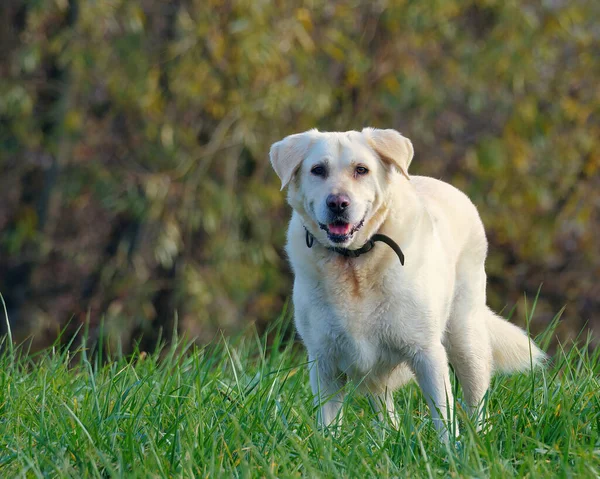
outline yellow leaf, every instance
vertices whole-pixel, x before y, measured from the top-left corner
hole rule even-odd
[[[313,31],[313,25],[309,10],[305,8],[300,8],[296,10],[296,18],[302,25],[306,31]]]
[[[330,43],[330,44],[324,46],[324,49],[328,55],[338,61],[342,61],[343,60],[345,55],[343,50],[338,47],[335,45]]]
[[[80,129],[82,122],[81,116],[79,112],[74,110],[70,110],[65,116],[64,125],[66,131],[70,132],[74,132]]]
[[[395,93],[399,92],[401,87],[399,82],[394,74],[389,74],[384,77],[383,82],[387,90],[393,93]]]

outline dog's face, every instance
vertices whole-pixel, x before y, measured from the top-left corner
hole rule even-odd
[[[291,205],[305,220],[305,224],[321,241],[325,238],[332,246],[359,247],[375,232],[371,229],[379,227],[377,214],[385,203],[392,170],[397,169],[407,177],[407,170],[412,157],[412,144],[394,130],[378,130],[368,128],[361,132],[353,131],[341,133],[322,133],[315,130],[289,136],[271,147],[271,162],[282,183],[282,188],[289,184],[288,199]],[[316,232],[315,228],[322,230],[322,234]]]

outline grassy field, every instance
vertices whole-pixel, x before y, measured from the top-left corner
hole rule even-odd
[[[598,477],[600,473],[600,427],[599,354],[588,354],[585,347],[566,352],[559,349],[549,367],[532,374],[495,377],[488,403],[490,431],[478,436],[463,416],[460,444],[448,446],[438,443],[423,397],[414,383],[396,394],[396,403],[403,416],[400,431],[392,430],[388,423],[379,423],[365,398],[350,393],[344,407],[345,421],[338,433],[323,433],[316,429],[304,352],[298,346],[282,344],[282,328],[288,321],[278,320],[268,338],[247,334],[237,339],[218,339],[202,349],[179,341],[178,346],[147,354],[143,352],[127,357],[99,358],[88,353],[83,343],[75,354],[53,349],[23,360],[6,344],[0,360],[0,477],[445,477]]]

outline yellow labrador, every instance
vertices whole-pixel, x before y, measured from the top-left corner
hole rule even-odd
[[[304,342],[311,362],[310,379],[316,403],[320,406],[320,424],[327,426],[338,417],[343,397],[344,378],[356,380],[372,400],[380,415],[386,410],[395,426],[398,421],[391,392],[415,376],[426,398],[436,427],[444,441],[448,439],[448,419],[452,417],[453,398],[449,378],[448,361],[453,365],[464,392],[465,401],[473,413],[479,413],[493,371],[524,370],[542,361],[545,355],[521,330],[493,313],[486,305],[486,277],[484,266],[488,246],[484,229],[476,208],[466,195],[447,183],[428,177],[409,176],[407,172],[414,154],[411,142],[396,131],[367,128],[360,131],[326,133],[313,130],[289,136],[273,145],[270,152],[271,162],[284,187],[288,185],[288,200],[293,209],[288,235],[287,251],[295,276],[293,296],[296,327]]]

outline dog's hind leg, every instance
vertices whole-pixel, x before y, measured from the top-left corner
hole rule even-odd
[[[443,345],[439,342],[417,352],[412,358],[411,365],[420,387],[427,401],[436,428],[442,441],[449,442],[449,428],[453,435],[458,435],[458,429],[455,423],[454,410],[454,401],[449,376],[449,367],[446,352]]]
[[[399,425],[399,419],[395,408],[392,391],[387,388],[382,392],[369,392],[369,401],[373,410],[377,413],[380,423],[385,420],[384,414],[388,415],[391,424],[394,429],[398,429]]]
[[[448,350],[450,361],[455,371],[462,388],[465,402],[469,413],[476,422],[477,431],[481,429],[484,421],[484,398],[489,386],[492,372],[492,357],[487,330],[482,324],[474,323],[477,325],[464,332],[453,331],[448,333],[450,343]]]
[[[318,409],[318,421],[319,426],[324,428],[330,426],[334,421],[338,424],[341,423],[342,415],[341,408],[343,403],[344,395],[343,387],[345,382],[344,379],[333,365],[325,360],[317,359],[309,355],[310,381],[311,387],[314,397],[314,401],[315,405]]]
[[[362,392],[366,393],[372,408],[377,414],[380,422],[385,421],[385,413],[389,417],[392,427],[398,429],[400,421],[398,414],[396,411],[393,396],[394,391],[411,381],[414,377],[412,372],[408,365],[403,363],[398,365],[390,372],[386,374],[369,376],[365,378],[361,385]]]
[[[481,429],[484,422],[483,400],[490,383],[493,365],[491,344],[486,323],[485,288],[485,274],[482,267],[477,275],[472,274],[468,282],[458,282],[452,311],[446,335],[447,350],[450,362],[454,369],[462,388],[464,397],[469,413],[476,422],[477,431]]]

